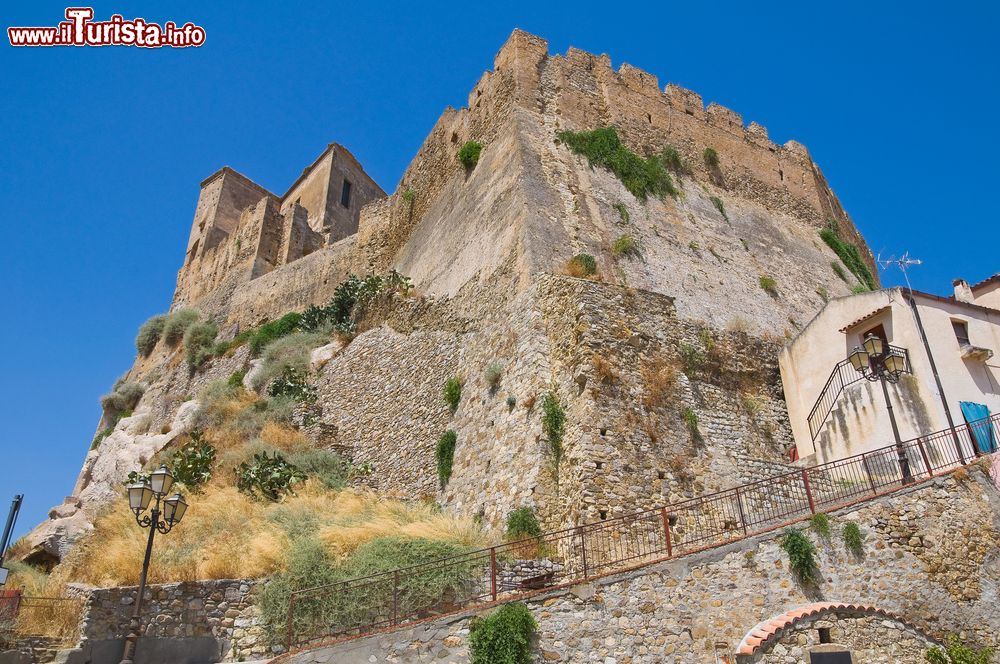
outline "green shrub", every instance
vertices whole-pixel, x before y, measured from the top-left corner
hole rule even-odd
[[[437,470],[440,486],[443,490],[447,484],[451,476],[455,449],[457,441],[457,433],[453,430],[449,430],[442,434],[438,441],[436,448],[436,456]]]
[[[443,399],[448,406],[452,413],[456,412],[458,406],[461,399],[462,385],[458,377],[452,377],[446,380],[443,389]]]
[[[150,355],[163,334],[168,317],[165,315],[159,315],[149,318],[139,329],[135,342],[137,351],[141,356],[146,357]]]
[[[636,239],[629,235],[622,235],[616,239],[612,245],[612,254],[616,257],[636,257],[640,255],[639,245]]]
[[[818,571],[815,557],[816,549],[812,541],[799,529],[791,527],[786,529],[780,540],[780,546],[788,556],[791,570],[804,584],[815,584],[818,579]]]
[[[848,279],[846,273],[841,265],[838,261],[831,261],[831,267],[835,273],[840,279],[846,283],[848,283]]]
[[[558,472],[563,453],[562,443],[565,427],[566,415],[558,396],[553,390],[544,395],[542,403],[542,428],[547,440],[549,453],[555,479],[558,485]]]
[[[509,513],[506,520],[506,538],[510,540],[516,540],[531,537],[540,537],[542,533],[541,527],[535,514],[533,509],[525,506],[516,509]]]
[[[274,340],[263,350],[261,367],[254,377],[254,388],[258,390],[272,380],[285,374],[290,369],[300,376],[304,376],[309,373],[311,351],[327,343],[330,339],[328,335],[314,332],[303,332],[299,331],[288,334]]]
[[[926,660],[932,664],[991,664],[996,649],[989,647],[978,650],[964,645],[957,635],[951,634],[947,636],[945,648],[933,647],[924,652]]]
[[[465,168],[471,169],[478,163],[483,145],[474,141],[468,141],[459,149],[458,158]]]
[[[207,482],[211,477],[211,469],[216,457],[216,451],[214,447],[203,440],[199,431],[195,430],[190,433],[191,440],[173,455],[170,465],[175,480],[182,483],[189,489],[196,491],[198,487]]]
[[[713,196],[709,198],[717,210],[728,223],[729,220],[728,215],[727,215],[723,201],[717,196]]]
[[[826,303],[829,299],[829,292],[826,287],[820,286],[815,289],[815,291],[821,298]]]
[[[832,531],[830,519],[825,513],[818,513],[811,516],[809,524],[811,529],[817,533],[817,535],[823,539],[829,539]]]
[[[604,127],[588,132],[559,131],[557,137],[574,152],[586,156],[591,166],[601,166],[611,171],[636,198],[645,201],[650,194],[659,197],[666,195],[677,197],[677,193],[669,174],[664,167],[659,157],[653,156],[645,160],[622,145],[614,127]]]
[[[389,291],[398,292],[404,296],[408,295],[413,288],[412,282],[410,278],[400,273],[393,268],[386,276],[384,280],[384,288]]]
[[[506,404],[509,410],[513,410],[516,405],[517,401],[513,395],[509,395],[506,399]]]
[[[247,369],[243,368],[235,371],[231,374],[227,380],[227,386],[234,388],[242,388],[244,379],[247,373]]]
[[[132,381],[120,381],[115,386],[112,392],[104,395],[99,399],[103,409],[115,423],[129,412],[135,408],[144,393],[145,388],[142,384]]]
[[[773,297],[778,297],[777,285],[775,280],[771,277],[763,274],[759,279],[760,288],[766,292]]]
[[[864,537],[857,523],[849,520],[844,526],[842,532],[842,536],[846,547],[856,556],[862,555],[864,548]]]
[[[851,289],[851,294],[858,294],[867,292],[871,292],[869,288],[863,284],[855,284]]]
[[[625,204],[621,202],[613,204],[613,208],[617,211],[623,223],[628,223],[630,219],[630,214]]]
[[[820,236],[823,240],[836,254],[852,274],[869,290],[874,290],[878,287],[876,281],[869,268],[862,258],[860,251],[857,246],[845,241],[840,237],[837,223],[831,220],[824,229],[820,231]]]
[[[502,369],[499,364],[493,363],[484,372],[484,379],[491,392],[495,392],[498,388],[502,377]]]
[[[537,623],[529,609],[522,602],[504,604],[485,618],[475,617],[470,623],[469,647],[470,651],[470,664],[529,664],[533,661],[531,642],[538,628]]]
[[[414,190],[407,188],[402,194],[402,199],[409,204],[413,204],[416,198],[416,193]]]
[[[416,566],[465,553],[466,549],[452,544],[419,538],[385,537],[374,539],[360,546],[347,558],[338,562],[333,559],[320,542],[308,536],[293,540],[285,570],[276,574],[261,592],[260,604],[263,621],[275,644],[281,643],[286,632],[291,591],[324,585],[359,577],[380,574],[401,568],[409,568],[405,574],[396,575],[395,605],[398,617],[415,616],[434,607],[449,604],[467,596],[469,583],[478,582],[481,571],[476,557],[457,564]],[[383,598],[362,584],[335,592],[301,596],[297,599],[292,619],[295,633],[301,636],[319,636],[332,627],[345,628],[372,624],[385,616]]]
[[[270,458],[266,452],[254,454],[251,459],[240,463],[235,470],[238,490],[255,498],[260,498],[272,501],[279,501],[289,494],[294,494],[293,485],[306,479],[306,475],[283,457],[280,453],[275,452]]]
[[[330,489],[341,489],[347,486],[349,470],[349,464],[336,452],[326,449],[311,449],[294,453],[289,455],[287,461],[303,472],[309,477],[318,479],[324,486]]]
[[[703,153],[703,159],[706,166],[711,170],[718,169],[720,162],[717,151],[711,147],[706,147]]]
[[[682,372],[691,379],[703,365],[705,361],[704,353],[698,347],[684,343],[679,346],[679,353],[682,365]]]
[[[287,398],[299,403],[310,403],[316,400],[316,388],[310,385],[299,371],[292,367],[286,367],[283,373],[272,381],[269,387],[269,396],[279,398]]]
[[[114,428],[112,426],[98,432],[95,436],[91,443],[90,450],[97,449],[101,442],[113,432]]]
[[[688,170],[678,150],[672,146],[666,146],[660,154],[660,158],[665,167],[679,174],[685,173]]]
[[[248,340],[252,356],[257,358],[267,346],[276,340],[292,333],[297,329],[302,318],[302,314],[295,312],[290,312],[278,319],[264,324],[253,331]]]
[[[181,308],[169,314],[163,328],[162,335],[165,342],[171,346],[175,346],[182,341],[184,335],[188,328],[198,320],[199,315],[196,310],[189,308]]]
[[[700,431],[698,418],[696,413],[689,407],[685,407],[682,412],[682,417],[684,421],[693,442],[697,445],[703,444],[703,437]]]
[[[574,256],[567,262],[567,268],[572,276],[583,277],[594,275],[597,271],[597,263],[593,255],[582,253]]]
[[[183,341],[188,365],[192,371],[200,367],[213,353],[213,345],[218,332],[216,325],[212,321],[195,323],[188,327],[183,337]]]

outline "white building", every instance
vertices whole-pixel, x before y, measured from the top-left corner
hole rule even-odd
[[[961,456],[973,456],[972,441],[984,452],[996,450],[1000,418],[967,429],[967,423],[1000,413],[1000,273],[972,286],[963,280],[954,281],[954,296],[944,297],[898,287],[832,299],[782,351],[779,364],[798,457],[823,463],[893,444],[894,438],[881,383],[867,381],[846,358],[869,335],[878,336],[906,359],[906,368],[896,384],[888,384],[888,392],[902,441],[910,440],[957,426],[961,432]]]

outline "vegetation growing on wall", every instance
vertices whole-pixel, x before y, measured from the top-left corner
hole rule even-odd
[[[544,395],[542,403],[542,428],[547,440],[549,455],[552,466],[553,476],[558,487],[559,466],[563,455],[562,443],[564,432],[566,415],[558,396],[553,390]]]
[[[823,513],[816,513],[810,518],[809,525],[812,530],[822,539],[829,539],[831,535],[832,531],[831,523],[829,517]]]
[[[191,371],[195,371],[207,360],[213,355],[213,347],[218,331],[216,325],[210,321],[196,322],[188,327],[183,337],[183,343],[187,362]]]
[[[759,287],[771,296],[776,298],[778,295],[776,280],[769,276],[765,275],[761,275],[759,279]]]
[[[508,514],[506,521],[506,538],[509,540],[516,540],[528,537],[538,537],[542,535],[541,527],[533,509],[527,506],[523,506],[514,510]]]
[[[442,434],[437,443],[435,456],[440,487],[444,489],[451,477],[455,449],[457,442],[457,433],[453,430],[449,430]]]
[[[945,648],[933,647],[926,651],[925,658],[931,664],[991,664],[996,650],[992,647],[986,647],[982,649],[976,649],[965,645],[956,634],[947,635]]]
[[[687,173],[688,169],[681,156],[678,150],[673,146],[668,145],[661,151],[660,158],[665,167],[679,174]]]
[[[875,290],[877,286],[876,280],[862,258],[861,253],[857,246],[842,239],[839,234],[839,228],[835,221],[830,220],[825,228],[820,231],[820,236],[823,240],[837,255],[850,272],[869,290]]]
[[[494,363],[487,367],[487,368],[484,372],[484,380],[492,393],[498,389],[502,376],[502,367],[498,364]]]
[[[567,273],[571,276],[582,278],[590,277],[597,273],[597,265],[596,260],[592,254],[581,253],[574,256],[567,262],[565,268]]]
[[[625,204],[621,202],[613,204],[613,208],[618,212],[620,218],[623,223],[628,223],[630,219],[630,214]]]
[[[842,535],[845,545],[849,551],[857,557],[860,557],[864,551],[864,537],[860,528],[856,522],[850,521],[844,524]]]
[[[145,386],[139,382],[119,380],[111,392],[102,396],[99,401],[108,419],[108,428],[100,438],[110,434],[117,422],[130,415],[138,403],[145,391]]]
[[[461,380],[456,375],[447,379],[443,387],[443,398],[452,413],[455,413],[461,400],[462,386]]]
[[[156,315],[147,320],[139,329],[135,342],[137,353],[144,358],[150,355],[162,336],[168,317],[165,315]]]
[[[706,147],[703,153],[703,159],[707,167],[711,170],[718,169],[720,164],[718,153],[713,147]]]
[[[803,584],[812,585],[818,581],[818,569],[815,557],[816,549],[812,541],[799,529],[792,527],[786,529],[780,540],[780,546],[785,552],[789,559],[790,569]]]
[[[169,314],[164,324],[162,335],[164,340],[168,345],[175,346],[182,341],[184,334],[190,326],[194,324],[200,316],[196,310],[189,308],[181,308]]]
[[[704,441],[699,426],[699,421],[696,413],[690,407],[686,407],[682,412],[682,416],[691,438],[692,442],[696,445],[701,445]]]
[[[625,234],[618,237],[612,245],[612,254],[616,257],[636,257],[640,256],[639,242],[630,235]]]
[[[717,210],[728,223],[729,218],[726,212],[725,207],[723,202],[718,196],[713,196],[709,198]]]
[[[676,197],[678,193],[669,175],[659,157],[655,156],[645,159],[627,149],[621,142],[614,127],[604,127],[591,131],[576,132],[567,130],[556,133],[558,138],[574,152],[586,156],[591,166],[601,166],[611,171],[636,198],[645,201],[650,194],[661,198],[665,195]]]
[[[470,623],[469,647],[470,651],[470,664],[529,664],[533,662],[531,642],[538,628],[537,623],[527,606],[518,602],[503,605],[484,618],[474,617]]]
[[[482,145],[475,141],[468,141],[459,149],[458,158],[466,169],[471,169],[478,163],[482,149]]]

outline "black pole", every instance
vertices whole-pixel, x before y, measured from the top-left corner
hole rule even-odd
[[[13,499],[3,533],[2,539],[0,539],[0,566],[3,563],[10,540],[23,499],[23,494],[17,494]]]
[[[151,514],[151,523],[140,579],[138,594],[135,604],[135,608],[129,624],[129,632],[126,637],[122,660],[120,664],[133,664],[133,660],[140,629],[140,618],[147,578],[154,538],[159,520],[159,496]]]
[[[881,384],[893,433],[897,454],[897,458],[901,472],[903,484],[908,484],[912,482],[913,478],[898,429],[893,410],[884,375],[880,374],[879,381]]]
[[[958,457],[962,464],[965,465],[965,458],[957,432],[955,424],[951,414],[947,399],[926,334],[919,311],[911,290],[907,298],[917,325],[917,329],[923,345],[941,401],[945,416],[951,432]],[[975,440],[970,440],[973,446],[974,453],[976,449]]]

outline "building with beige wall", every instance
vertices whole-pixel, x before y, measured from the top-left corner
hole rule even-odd
[[[906,441],[1000,412],[1000,330],[1000,273],[972,286],[963,280],[954,281],[954,295],[945,297],[897,287],[832,299],[783,350],[778,360],[798,458],[826,462],[893,444],[894,438],[881,384],[867,380],[847,362],[848,354],[870,334],[878,336],[906,357],[906,368],[898,382],[887,386],[900,437]],[[984,452],[997,448],[996,427],[972,427],[956,438],[962,455],[973,456],[972,441]]]

